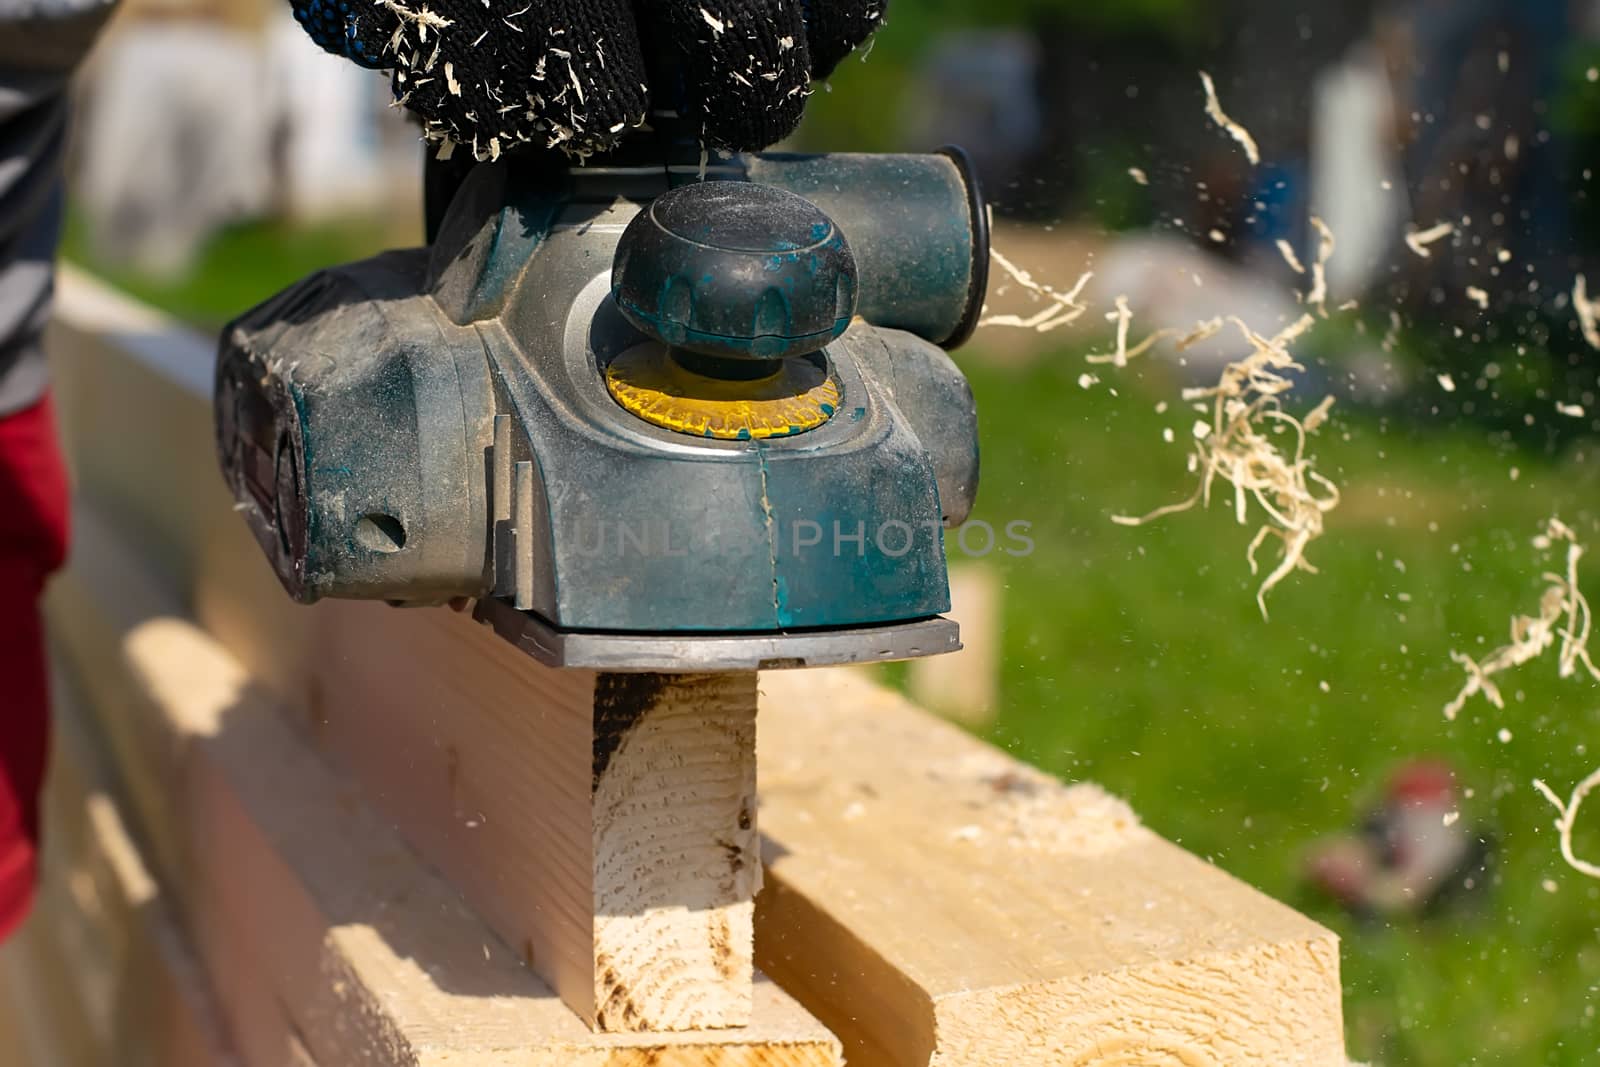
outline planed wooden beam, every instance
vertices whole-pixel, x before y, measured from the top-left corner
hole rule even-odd
[[[761,884],[755,817],[755,675],[620,675],[544,668],[464,616],[441,609],[403,611],[369,603],[325,603],[301,613],[317,637],[317,653],[303,665],[318,747],[351,771],[406,836],[582,1018],[604,1029],[690,1029],[742,1025],[750,1020],[754,894]],[[231,615],[238,606],[211,603],[209,617]],[[494,650],[486,661],[459,653],[486,645]]]
[[[101,730],[133,720],[117,759],[141,817],[167,840],[165,881],[184,886],[183,909],[239,1049],[250,1067],[276,1067],[298,1055],[326,1066],[361,1063],[375,1067],[521,1067],[525,1065],[804,1067],[838,1064],[838,1042],[768,980],[756,981],[749,1027],[695,1032],[595,1034],[464,905],[454,887],[426,868],[358,789],[334,773],[290,727],[275,702],[213,640],[186,621],[165,614],[160,581],[83,507],[76,559],[49,594],[49,619]],[[494,818],[517,822],[513,812],[496,806]],[[431,712],[449,720],[450,704]]]
[[[757,904],[757,962],[842,1037],[850,1063],[973,1065],[1014,1062],[1272,1064],[1343,1067],[1338,949],[1335,935],[1140,827],[1128,807],[1091,786],[1065,787],[846,671],[764,674],[760,715],[761,811],[767,877]],[[511,707],[535,693],[521,656],[486,630],[439,613],[395,612],[342,606],[340,630],[385,626],[390,644],[444,687],[469,686],[487,703]],[[255,564],[240,556],[233,567],[201,576],[209,622],[232,634],[257,629],[244,643],[269,659],[267,674],[318,676],[317,654],[297,665],[283,662],[292,646],[263,631],[234,577]],[[445,752],[475,730],[432,713],[437,696],[416,679],[390,687],[362,721],[426,719],[432,744]],[[364,641],[328,658],[350,677],[371,678],[392,663]],[[507,829],[506,849],[517,852],[514,810],[488,792],[473,801],[471,819]],[[488,883],[498,877],[493,854],[463,860],[459,876]],[[362,779],[396,781],[409,764],[395,755],[369,752],[392,769],[368,769]]]
[[[1344,1066],[1338,944],[1333,933],[1144,829],[1128,806],[1091,785],[1064,786],[846,670],[763,675],[761,709],[762,813],[769,886],[758,905],[758,964],[796,994],[845,1041],[849,1062],[939,1065],[1012,1063]]]

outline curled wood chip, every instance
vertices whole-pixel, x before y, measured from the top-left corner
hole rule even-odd
[[[1128,169],[1128,175],[1138,184],[1142,186],[1149,186],[1149,181],[1148,176],[1145,171],[1137,167],[1133,167]]]
[[[1253,349],[1248,356],[1225,367],[1216,386],[1183,390],[1183,400],[1197,403],[1210,414],[1209,422],[1196,422],[1194,451],[1188,456],[1189,469],[1198,473],[1198,484],[1192,496],[1139,517],[1113,516],[1114,523],[1136,527],[1166,516],[1209,505],[1214,485],[1219,479],[1233,486],[1235,514],[1239,524],[1248,524],[1252,500],[1265,515],[1245,554],[1253,574],[1260,573],[1256,556],[1263,543],[1275,537],[1282,543],[1282,556],[1257,590],[1257,604],[1267,618],[1266,595],[1296,569],[1316,573],[1305,557],[1306,548],[1323,533],[1324,515],[1339,504],[1339,487],[1315,470],[1306,455],[1308,436],[1324,426],[1335,400],[1330,396],[1301,418],[1283,410],[1282,398],[1294,385],[1287,373],[1304,368],[1289,354],[1288,346],[1311,328],[1315,320],[1309,314],[1271,338],[1263,337],[1238,318],[1229,318]],[[1274,439],[1280,429],[1292,433],[1293,449],[1285,454]]]
[[[1116,322],[1116,350],[1109,354],[1092,354],[1086,357],[1086,361],[1093,364],[1109,363],[1117,367],[1125,367],[1130,357],[1127,342],[1132,319],[1132,310],[1125,295],[1118,295],[1115,300],[1115,310],[1107,314],[1106,320]],[[1154,341],[1154,335],[1140,350],[1146,350]]]
[[[1087,312],[1088,306],[1080,301],[1081,294],[1093,276],[1092,272],[1083,273],[1070,291],[1062,292],[1037,280],[1027,271],[1016,265],[996,249],[991,249],[991,259],[1018,285],[1036,299],[1045,301],[1046,306],[1032,316],[1009,314],[989,316],[980,319],[979,325],[1028,329],[1043,333],[1071,324]]]
[[[1206,113],[1216,124],[1224,129],[1243,149],[1252,165],[1260,165],[1260,152],[1255,140],[1248,130],[1225,113],[1220,103],[1214,82],[1210,74],[1200,70],[1199,75],[1206,94]]]
[[[1328,313],[1326,308],[1327,290],[1326,267],[1336,248],[1336,243],[1333,233],[1320,217],[1312,216],[1310,222],[1319,235],[1319,244],[1317,258],[1312,267],[1313,286],[1306,302],[1317,309],[1322,317],[1326,318]]]
[[[1285,239],[1277,239],[1276,247],[1285,261],[1296,274],[1306,274],[1306,269],[1298,258],[1291,243]]]
[[[1454,224],[1447,222],[1442,222],[1424,231],[1409,231],[1405,237],[1405,243],[1418,256],[1425,259],[1432,258],[1429,246],[1449,236],[1455,232]]]
[[[1600,349],[1600,327],[1597,327],[1597,319],[1595,306],[1588,296],[1586,277],[1582,273],[1576,276],[1572,297],[1573,306],[1578,317],[1582,334],[1586,342],[1593,348]]]
[[[1475,303],[1476,303],[1481,310],[1488,310],[1490,303],[1490,296],[1488,292],[1476,286],[1467,286],[1465,292],[1466,296]]]
[[[1175,349],[1181,352],[1220,333],[1226,324],[1221,318],[1199,322],[1187,333],[1175,328],[1158,329],[1130,349],[1126,344],[1132,313],[1125,297],[1119,296],[1117,300],[1117,310],[1107,315],[1107,320],[1118,322],[1116,350],[1111,353],[1087,355],[1086,362],[1093,364],[1111,364],[1118,367],[1125,367],[1129,361],[1147,353],[1162,341],[1175,338]]]
[[[1452,650],[1450,656],[1468,675],[1460,693],[1443,708],[1447,719],[1454,720],[1470,698],[1480,693],[1497,708],[1504,708],[1504,701],[1492,677],[1534,660],[1558,643],[1558,678],[1572,677],[1581,666],[1595,681],[1600,681],[1600,671],[1591,660],[1588,647],[1592,621],[1590,607],[1578,584],[1578,565],[1585,551],[1570,528],[1554,516],[1546,522],[1545,532],[1534,539],[1534,547],[1545,552],[1560,543],[1566,543],[1565,573],[1545,572],[1542,577],[1548,584],[1540,600],[1537,616],[1515,615],[1510,623],[1510,642],[1490,652],[1482,661]]]
[[[1561,854],[1571,868],[1591,878],[1600,879],[1600,865],[1580,858],[1575,853],[1573,842],[1574,824],[1582,804],[1590,792],[1600,786],[1600,769],[1596,769],[1575,787],[1569,799],[1565,803],[1545,782],[1535,779],[1533,785],[1558,811],[1556,825],[1559,835]]]

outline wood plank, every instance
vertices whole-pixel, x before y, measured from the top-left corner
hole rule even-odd
[[[59,674],[54,684],[55,702],[53,757],[47,790],[48,826],[42,914],[58,916],[54,924],[91,1014],[90,1026],[106,1034],[103,1044],[119,1063],[135,1067],[230,1067],[235,1061],[213,998],[192,946],[178,925],[113,799],[107,768],[85,722],[75,683]],[[81,813],[84,838],[67,862],[57,863],[54,841],[61,841],[75,810]]]
[[[319,639],[304,672],[318,747],[351,771],[408,839],[585,1019],[606,1029],[695,1029],[743,1024],[749,1020],[754,896],[760,877],[755,821],[755,676],[602,675],[544,668],[466,617],[443,609],[396,610],[376,603],[329,602],[303,612]],[[240,605],[211,605],[210,619],[229,618]],[[489,644],[494,648],[488,661],[461,654]]]
[[[13,943],[0,947],[0,1048],[11,1049],[13,1057],[19,1059],[23,1067],[42,1062],[30,1047],[29,1023],[32,1017],[28,1015],[22,1002],[26,995],[26,990],[13,990],[9,976],[10,966],[7,961],[12,954],[21,951]]]
[[[978,560],[949,567],[951,610],[947,615],[959,623],[963,648],[955,653],[911,661],[907,668],[906,689],[914,703],[975,730],[991,723],[999,710],[1003,641],[1003,616],[1004,587],[1001,575],[995,567]]]
[[[215,341],[177,327],[160,314],[95,281],[81,271],[64,265],[59,273],[56,315],[45,340],[52,360],[56,406],[76,484],[87,487],[104,512],[145,545],[158,573],[187,599],[191,562],[186,550],[190,540],[226,518],[233,521],[212,443],[209,395]]]
[[[144,788],[143,819],[175,820],[166,854],[182,865],[171,877],[187,886],[184,910],[243,1057],[251,1066],[283,1063],[298,1040],[318,1063],[466,1067],[541,1064],[701,1064],[776,1067],[837,1064],[838,1042],[769,981],[756,982],[751,1025],[743,1030],[594,1034],[464,905],[454,888],[425,867],[357,788],[337,776],[288,725],[276,704],[213,640],[187,622],[161,614],[162,600],[145,595],[158,584],[87,508],[79,510],[79,553],[50,593],[49,618],[79,677],[96,680],[95,718],[136,717],[146,738],[165,733],[165,742],[124,747],[132,758],[155,753],[162,764],[131,769],[130,779],[166,784],[166,797]],[[517,819],[497,808],[494,818]]]
[[[1141,828],[1126,807],[1089,786],[1070,790],[845,671],[764,675],[761,723],[763,849],[770,873],[757,905],[757,961],[841,1036],[851,1063],[960,1064],[1027,1062],[1043,1049],[1051,1062],[1283,1063],[1328,1067],[1343,1063],[1337,941],[1332,934]],[[424,612],[370,612],[356,605],[403,655],[387,658],[364,644],[343,646],[331,662],[354,678],[417,663],[445,689],[469,685],[484,704],[515,708],[538,696],[518,655],[487,631]],[[423,680],[389,689],[369,715],[429,720],[431,744],[448,752],[464,734]],[[509,830],[505,848],[516,850],[517,814],[494,794],[480,794],[471,806],[474,821]],[[200,586],[237,629],[246,602],[228,595],[225,574],[207,575]],[[398,781],[407,761],[390,753],[389,781]],[[255,648],[287,647],[258,632]],[[492,879],[494,868],[486,859],[476,876]],[[887,817],[864,817],[881,805]]]
[[[73,969],[51,936],[46,922],[30,920],[17,929],[0,950],[0,995],[10,1004],[19,1029],[20,1040],[11,1047],[25,1067],[99,1067],[106,1062],[106,1051],[88,1024],[88,1017],[73,979]]]
[[[35,907],[17,942],[5,946],[5,989],[19,1018],[27,1064],[115,1063],[136,1067],[230,1067],[234,1062],[191,949],[171,919],[107,790],[100,763],[77,718],[70,686],[57,677],[55,736],[44,804],[46,835]]]
[[[1338,944],[1332,933],[1144,829],[1127,805],[1092,786],[1064,786],[845,670],[763,675],[761,708],[762,812],[769,886],[758,902],[758,962],[840,1034],[852,1063],[1295,1064],[1343,1067]]]

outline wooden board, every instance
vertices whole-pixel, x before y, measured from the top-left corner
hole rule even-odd
[[[1255,1063],[1343,1065],[1337,941],[1331,933],[1141,828],[1125,806],[1090,787],[1066,788],[845,671],[764,675],[760,717],[761,803],[767,888],[757,900],[757,961],[844,1039],[850,1063],[963,1064],[1026,1062],[1043,1049],[1049,1062],[1229,1065]],[[538,693],[517,653],[487,631],[441,615],[358,607],[340,609],[348,631],[363,617],[388,631],[387,642],[448,687],[470,685],[486,705],[514,708]],[[382,704],[356,710],[371,731],[381,719],[428,719],[432,744],[447,751],[483,728],[432,713],[439,703],[420,687],[387,689]],[[224,572],[202,578],[212,618],[235,634],[249,627],[244,599],[229,594]],[[342,645],[330,665],[368,677],[393,662],[364,641]],[[472,806],[474,820],[518,832],[516,806],[484,793]],[[411,761],[372,751],[389,766],[368,768],[362,780],[398,782]],[[492,884],[498,867],[490,855],[460,875]],[[264,653],[294,646],[259,630],[248,643]],[[271,667],[278,676],[321,672],[313,655],[309,663]]]
[[[45,845],[35,906],[18,939],[3,950],[4,995],[11,1003],[26,1064],[48,1067],[64,1064],[117,1064],[129,1067],[230,1067],[234,1062],[214,1002],[189,944],[174,922],[110,794],[100,758],[79,717],[71,686],[58,676],[54,684],[56,709],[52,759],[44,802]]]
[[[18,1040],[9,1045],[23,1067],[98,1067],[105,1062],[105,1051],[89,1025],[83,1002],[73,979],[73,963],[65,958],[49,933],[46,922],[28,920],[0,947],[0,995],[8,1004]]]
[[[467,617],[442,609],[397,610],[380,604],[329,602],[301,612],[317,636],[317,653],[302,668],[317,746],[353,774],[425,859],[439,868],[499,934],[587,1020],[605,1029],[694,1029],[745,1024],[750,1016],[754,893],[761,882],[755,824],[755,676],[600,675],[543,668]],[[496,652],[486,663],[460,653],[487,644]],[[211,618],[233,610],[213,604]]]
[[[703,1064],[778,1067],[838,1064],[838,1044],[829,1034],[768,980],[755,983],[751,1026],[745,1029],[679,1033],[593,1034],[463,903],[455,889],[425,867],[360,792],[325,765],[288,725],[274,701],[214,642],[192,625],[164,613],[159,583],[86,509],[79,510],[79,553],[49,594],[50,624],[84,688],[97,724],[140,739],[120,746],[118,764],[142,819],[166,839],[164,880],[184,886],[183,909],[244,1062],[265,1067],[308,1055],[320,1064],[492,1066],[539,1064]]]
[[[1025,1063],[1190,1065],[1287,1064],[1344,1067],[1337,943],[1335,935],[1141,827],[1129,807],[1092,786],[1064,786],[846,671],[764,674],[761,710],[762,810],[769,889],[758,901],[758,961],[844,1038],[850,1063],[941,1064]]]
[[[963,648],[955,653],[916,660],[907,665],[906,691],[919,706],[976,730],[991,723],[999,710],[1003,642],[1004,586],[1000,572],[991,565],[977,560],[949,567],[951,610],[947,614],[959,624]]]

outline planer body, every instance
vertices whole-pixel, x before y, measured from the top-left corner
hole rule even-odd
[[[962,155],[925,156],[761,155],[678,164],[622,159],[571,169],[510,161],[474,167],[458,188],[431,244],[320,272],[240,317],[223,332],[216,375],[216,434],[221,466],[241,512],[288,594],[306,603],[333,596],[424,606],[472,597],[478,618],[542,662],[607,670],[716,671],[905,659],[960,647],[949,604],[942,530],[967,518],[978,484],[976,410],[966,381],[946,351],[970,335],[983,301],[988,259],[986,214]]]

